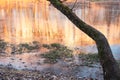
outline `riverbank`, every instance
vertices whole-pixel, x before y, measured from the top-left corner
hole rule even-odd
[[[36,61],[35,60],[34,64],[29,65],[25,66],[27,64],[27,60],[23,63],[19,65],[20,64],[15,63],[16,60],[17,62],[18,57],[16,58],[11,58],[13,61],[13,63],[6,65],[0,65],[0,80],[103,80],[103,75],[101,66],[98,61],[94,61],[96,60],[94,56],[92,54],[92,58],[91,56],[87,56],[82,54],[82,55],[79,56],[79,62],[72,58],[67,58],[64,60],[58,60],[58,62],[53,64],[52,63],[48,64],[50,63],[44,63],[40,64],[40,63],[35,64],[35,62],[38,62]],[[21,68],[16,67],[17,65],[22,67],[23,66],[25,67]],[[33,69],[29,68],[32,66],[37,67],[35,68],[31,68]],[[20,58],[23,60],[24,60],[24,58]],[[119,63],[120,65],[120,60]],[[14,57],[16,57],[15,55]],[[34,56],[33,58],[35,58]],[[18,63],[20,63],[19,61]],[[45,65],[47,66],[44,66]],[[17,68],[19,69],[16,69]]]
[[[81,55],[78,60],[80,61],[76,61],[75,58],[66,58],[63,60],[58,60],[58,62],[53,64],[51,63],[41,63],[40,60],[38,65],[38,61],[39,60],[34,60],[35,56],[32,56],[36,54],[29,54],[30,57],[31,55],[34,62],[33,61],[31,65],[27,64],[32,62],[27,62],[32,60],[29,59],[31,58],[23,57],[24,56],[22,55],[27,56],[27,53],[26,53],[19,55],[19,57],[14,55],[14,57],[9,57],[8,61],[5,63],[9,63],[10,64],[5,64],[0,66],[0,80],[90,80],[94,79],[99,80],[103,80],[103,76],[102,69],[99,63],[99,62],[94,61],[94,57],[92,57],[89,60],[90,56]],[[0,60],[4,59],[6,57],[2,56],[5,57]],[[36,61],[37,63],[35,63]],[[28,59],[30,60],[27,60]]]
[[[39,43],[35,44],[34,42],[34,45],[28,44],[21,44],[17,46],[13,47],[15,45],[10,46],[10,44],[8,48],[6,48],[4,45],[5,49],[1,54],[0,52],[0,80],[103,80],[103,75],[102,68],[99,62],[99,59],[97,54],[90,53],[90,54],[81,53],[81,49],[80,51],[79,48],[74,48],[76,49],[72,50],[66,46],[56,43],[51,44],[47,44],[41,45],[39,50],[36,46]],[[7,53],[6,50],[7,49],[8,49]],[[10,47],[10,52],[9,50]],[[8,54],[9,52],[9,56]],[[11,51],[12,50],[14,51]]]
[[[80,66],[82,67],[78,66],[71,66],[75,68],[68,70],[70,71],[64,72],[60,72],[60,73],[55,70],[58,70],[59,72],[59,69],[51,68],[48,69],[40,72],[41,71],[29,70],[17,70],[15,69],[2,66],[0,66],[0,80],[94,80],[92,79],[96,80],[94,79],[99,80],[103,80],[101,76],[101,78],[100,77],[100,75],[98,76],[99,79],[90,77],[86,77],[89,75],[85,74],[87,75],[84,74],[84,77],[82,71],[86,69],[88,69],[88,72],[85,73],[89,73],[90,69],[89,70],[87,66]],[[100,73],[98,71],[100,70],[96,71],[96,74]],[[96,68],[91,68],[91,70],[95,69],[98,69]],[[92,72],[94,73],[95,70]],[[79,75],[82,74],[82,76]],[[92,76],[92,73],[91,74]]]

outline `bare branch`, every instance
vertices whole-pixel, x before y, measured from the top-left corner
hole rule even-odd
[[[73,7],[71,9],[72,11],[75,6],[77,2],[77,0],[75,0]]]

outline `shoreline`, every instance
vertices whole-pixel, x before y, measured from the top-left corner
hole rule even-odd
[[[89,77],[79,76],[75,74],[75,71],[73,70],[70,71],[74,71],[74,73],[68,73],[70,72],[62,73],[58,74],[56,73],[51,69],[47,69],[46,71],[42,71],[30,70],[18,70],[13,68],[3,67],[5,66],[0,66],[0,80],[79,80],[77,79],[82,80],[86,80],[86,79],[88,80],[91,79],[89,80],[96,79],[96,78]],[[102,80],[102,78],[98,79],[96,80]]]
[[[99,62],[96,63],[96,62],[91,63],[91,61],[86,61],[87,57],[83,57],[85,56],[81,55],[81,58],[78,59],[80,59],[78,63],[74,58],[67,58],[64,60],[58,60],[58,62],[54,64],[50,63],[41,63],[43,64],[39,63],[35,63],[39,61],[40,63],[39,59],[34,61],[35,62],[31,62],[34,64],[27,65],[29,63],[27,62],[29,59],[29,62],[31,58],[27,57],[29,58],[24,57],[23,55],[28,56],[26,55],[30,55],[26,53],[18,57],[17,55],[15,59],[15,54],[13,59],[13,57],[8,59],[10,61],[6,63],[9,63],[9,65],[4,65],[0,66],[0,79],[5,80],[77,80],[94,79],[103,80],[102,76],[103,76],[102,72],[102,68],[100,66]],[[21,66],[21,67],[23,66],[24,67],[23,69],[15,69],[16,66]],[[32,66],[37,67],[33,69],[29,68],[30,67]],[[31,54],[33,60],[35,57],[33,53],[33,55]],[[1,59],[1,61],[3,60],[4,61],[5,57]],[[40,67],[43,67],[41,71],[40,68]],[[25,67],[24,66],[26,65],[27,67]],[[23,60],[26,59],[26,61]],[[46,66],[43,65],[48,65]],[[4,63],[6,62],[2,62]],[[16,63],[17,62],[19,63]]]

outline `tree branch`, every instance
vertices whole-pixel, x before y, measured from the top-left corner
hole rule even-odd
[[[73,7],[71,9],[72,11],[75,6],[77,2],[77,0],[75,0]]]

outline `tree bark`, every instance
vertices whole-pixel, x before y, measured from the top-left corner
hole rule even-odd
[[[98,53],[101,65],[102,65],[103,70],[104,80],[120,80],[120,71],[119,67],[112,54],[112,52],[110,48],[109,44],[105,36],[100,32],[91,26],[82,21],[79,17],[77,17],[75,13],[73,13],[71,9],[70,9],[59,1],[60,0],[47,0],[50,1],[51,4],[65,15],[72,23],[76,25],[76,27],[77,27],[81,30],[91,38],[95,41],[98,49]]]

